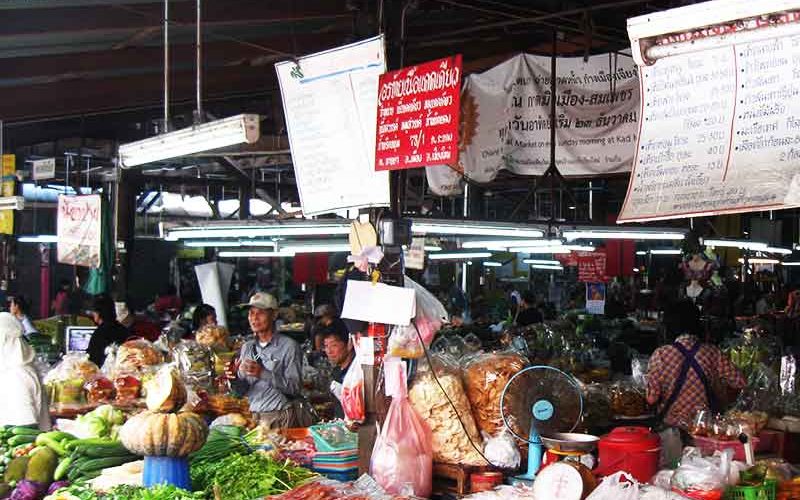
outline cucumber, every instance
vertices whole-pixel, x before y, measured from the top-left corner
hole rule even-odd
[[[34,435],[16,435],[8,440],[8,444],[15,447],[20,445],[34,443],[36,436]]]
[[[94,458],[101,458],[112,457],[127,456],[132,454],[123,446],[113,447],[90,447],[85,449],[82,453],[83,456]]]
[[[25,427],[18,426],[11,429],[11,433],[16,436],[23,435],[37,436],[39,434],[43,432],[38,429],[39,428]]]
[[[119,466],[136,460],[139,458],[133,455],[129,455],[125,456],[98,458],[89,460],[78,467],[78,470],[83,474],[94,471],[99,471],[107,468]]]
[[[61,460],[58,465],[54,473],[54,480],[58,481],[62,479],[66,476],[69,469],[73,461],[72,457],[66,457]]]

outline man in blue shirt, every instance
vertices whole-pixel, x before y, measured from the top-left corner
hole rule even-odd
[[[235,375],[234,385],[248,397],[251,411],[260,423],[271,429],[306,426],[310,424],[300,402],[302,382],[302,352],[300,346],[292,339],[275,331],[274,323],[277,317],[278,303],[274,296],[259,292],[252,295],[248,303],[242,305],[249,308],[248,319],[254,338],[246,342],[241,348],[239,365]]]

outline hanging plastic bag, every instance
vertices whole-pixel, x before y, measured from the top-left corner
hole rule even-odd
[[[484,437],[486,440],[484,451],[484,456],[496,467],[511,469],[515,469],[519,467],[521,460],[520,452],[514,437],[505,427],[496,436],[490,438],[484,432]]]
[[[413,495],[425,498],[430,496],[432,488],[432,438],[430,430],[413,408],[408,399],[405,388],[401,382],[400,390],[394,395],[382,428],[376,440],[371,459],[370,472],[373,477],[390,495]],[[396,363],[397,369],[402,369],[402,363]]]
[[[394,326],[391,330],[388,342],[388,355],[396,357],[410,359],[417,359],[424,356],[424,348],[416,329],[413,324],[406,326]]]
[[[447,311],[438,299],[426,289],[407,276],[405,276],[404,287],[415,289],[416,312],[414,322],[425,345],[429,347],[435,335],[443,325],[449,318]]]
[[[619,471],[605,478],[593,492],[588,496],[586,500],[639,500],[639,493],[640,485],[631,475],[623,471]]]
[[[341,396],[340,400],[346,419],[355,422],[364,422],[365,416],[364,373],[360,362],[359,361],[358,349],[356,348],[355,358],[344,377],[341,390]]]

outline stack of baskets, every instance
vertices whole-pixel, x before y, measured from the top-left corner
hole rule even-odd
[[[317,472],[331,479],[342,481],[349,481],[358,478],[358,446],[357,435],[347,430],[341,422],[314,425],[310,429],[317,450],[312,460],[312,469]]]

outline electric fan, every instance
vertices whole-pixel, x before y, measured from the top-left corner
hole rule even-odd
[[[508,381],[501,396],[500,403],[501,416],[506,427],[518,440],[529,443],[527,474],[515,477],[516,480],[527,482],[533,481],[541,466],[544,449],[543,441],[557,441],[570,444],[570,433],[579,423],[583,409],[583,398],[578,382],[569,374],[550,366],[532,366],[519,371]],[[573,443],[580,448],[580,442]]]

